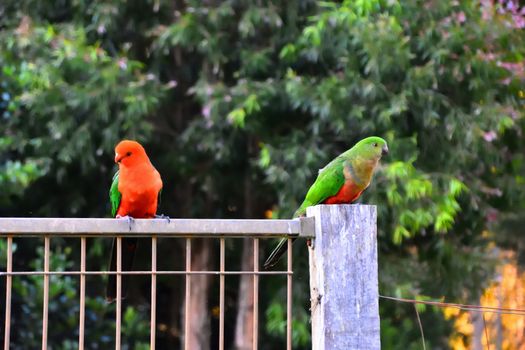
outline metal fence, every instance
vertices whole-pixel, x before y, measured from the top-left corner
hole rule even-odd
[[[219,348],[224,350],[224,322],[225,276],[247,274],[253,276],[253,294],[254,300],[253,319],[253,350],[258,348],[258,307],[259,275],[287,275],[287,281],[287,349],[292,349],[292,255],[291,243],[293,237],[314,237],[314,218],[305,218],[289,220],[226,220],[204,219],[172,219],[169,223],[165,220],[154,220],[136,219],[130,229],[126,220],[110,219],[18,218],[0,218],[0,237],[5,238],[7,242],[7,267],[5,272],[0,272],[0,276],[6,278],[5,309],[4,350],[8,350],[10,346],[12,281],[13,276],[43,275],[42,349],[48,349],[48,310],[50,275],[78,275],[80,280],[79,297],[79,349],[84,349],[86,276],[116,274],[117,287],[115,348],[120,349],[121,342],[122,288],[122,275],[150,275],[151,281],[150,348],[155,350],[156,328],[156,275],[185,275],[185,317],[184,328],[185,350],[189,349],[187,341],[189,332],[189,301],[191,297],[191,285],[190,280],[192,275],[219,275]],[[13,271],[13,237],[44,237],[44,262],[42,271]],[[117,271],[86,271],[86,238],[101,237],[116,237],[117,255]],[[80,271],[50,271],[50,242],[53,237],[75,237],[80,239]],[[147,237],[151,238],[151,269],[142,271],[122,271],[122,236]],[[259,240],[272,237],[288,237],[287,271],[259,271]],[[225,269],[225,238],[253,238],[254,262],[254,271],[229,271]],[[164,237],[185,238],[186,263],[183,271],[165,271],[157,270],[157,240]],[[220,240],[220,262],[218,271],[194,271],[191,266],[192,238],[212,238]]]

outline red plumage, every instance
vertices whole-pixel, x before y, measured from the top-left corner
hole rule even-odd
[[[359,197],[363,191],[362,186],[361,187],[357,185],[351,181],[346,181],[340,189],[337,194],[328,198],[321,203],[326,204],[340,204],[351,203],[359,198]]]
[[[116,217],[145,218],[154,218],[156,215],[159,196],[162,188],[162,181],[159,173],[151,163],[143,147],[138,142],[127,140],[119,142],[115,149],[115,162],[119,164],[118,185],[118,193],[110,193],[110,198],[114,196],[118,204],[116,212]],[[122,242],[122,271],[128,271],[132,269],[133,260],[137,244],[137,238],[133,237],[125,237]],[[115,275],[110,275],[108,281],[106,295],[107,301],[113,301],[116,297],[116,280]],[[113,240],[112,254],[110,262],[110,271],[116,271],[116,247],[115,240]],[[127,278],[125,275],[122,279],[122,294],[124,298],[126,294],[127,284]],[[118,202],[118,196],[120,193],[120,199]]]

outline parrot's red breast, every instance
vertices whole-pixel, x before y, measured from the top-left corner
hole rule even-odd
[[[162,181],[160,175],[151,163],[142,146],[135,142],[130,141],[122,146],[122,143],[117,146],[115,160],[119,165],[119,178],[118,189],[122,196],[117,215],[122,216],[128,215],[134,218],[153,218],[157,210],[159,192],[162,188]]]
[[[138,142],[130,140],[123,140],[115,147],[115,161],[119,167],[119,171],[114,175],[110,191],[110,200],[112,208],[112,215],[118,217],[128,217],[129,231],[132,227],[132,218],[155,218],[157,209],[158,201],[162,187],[162,181],[160,175],[151,163],[144,149]],[[134,256],[137,246],[137,237],[124,237],[122,241],[121,262],[122,271],[128,271],[132,270]],[[109,274],[106,294],[106,298],[110,303],[117,298],[117,279],[115,274]],[[111,255],[109,271],[117,271],[117,241],[114,237]],[[122,275],[121,296],[126,297],[127,277]]]
[[[336,195],[327,198],[322,204],[340,204],[351,203],[359,198],[360,195],[363,191],[362,186],[357,185],[351,181],[345,181],[345,182]]]

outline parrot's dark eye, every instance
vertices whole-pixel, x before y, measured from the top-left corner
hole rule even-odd
[[[126,154],[126,156],[130,156],[132,153],[128,151]]]
[[[373,146],[376,147],[378,146],[378,143],[374,143]]]

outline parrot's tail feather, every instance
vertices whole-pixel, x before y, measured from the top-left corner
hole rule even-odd
[[[132,268],[134,257],[137,245],[137,238],[123,238],[122,243],[122,271],[130,271]],[[106,289],[106,301],[110,303],[116,300],[116,274],[110,274],[108,278],[108,283]],[[109,271],[116,271],[116,260],[117,256],[116,245],[116,239],[113,239]],[[127,284],[129,276],[123,275],[121,285],[121,296],[123,300],[127,295]]]
[[[272,252],[265,262],[263,266],[266,270],[276,265],[279,260],[284,254],[287,250],[288,246],[288,239],[281,239],[278,244]],[[297,238],[292,238],[292,244],[296,239]]]
[[[306,205],[303,203],[300,208],[297,209],[293,215],[293,218],[297,218],[303,216],[305,216],[306,212],[306,208],[310,205]]]

